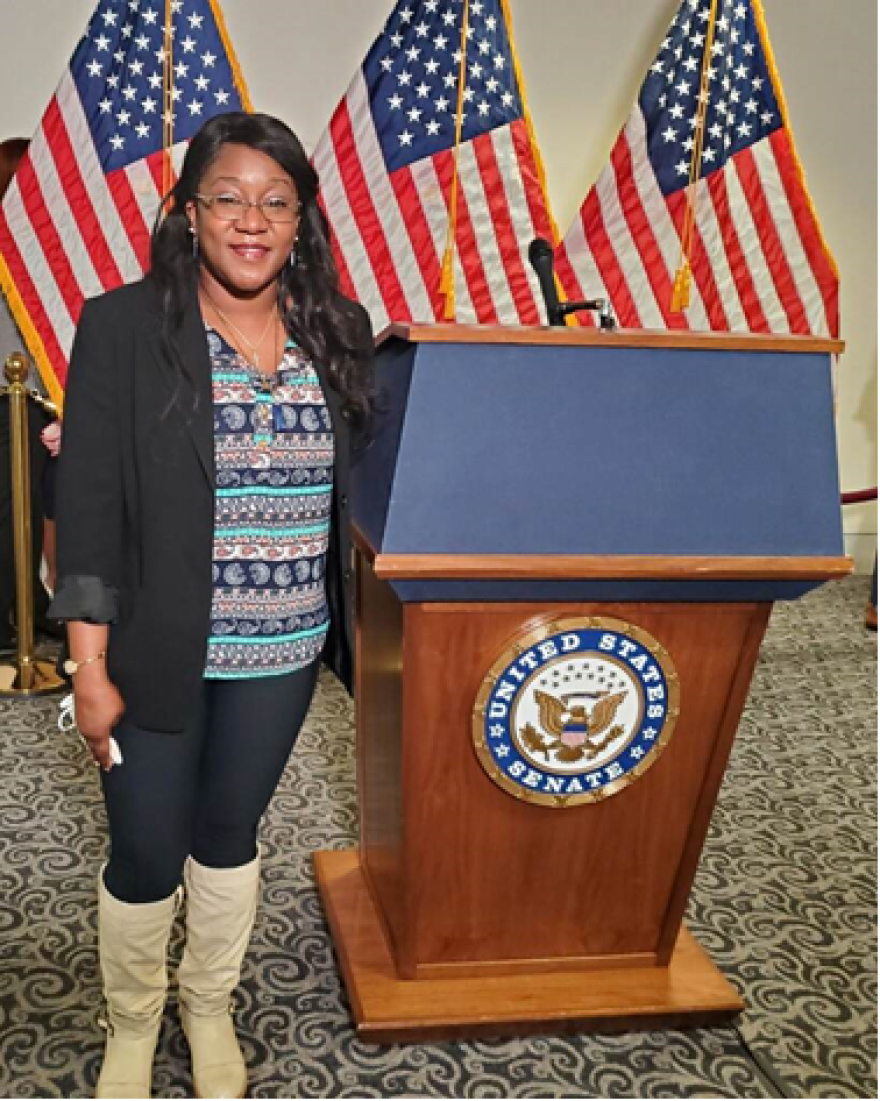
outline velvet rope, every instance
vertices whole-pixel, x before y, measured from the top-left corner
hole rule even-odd
[[[871,488],[843,493],[841,495],[841,504],[846,505],[868,501],[877,500],[878,491],[876,486]]]

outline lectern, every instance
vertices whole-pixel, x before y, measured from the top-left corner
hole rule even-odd
[[[831,372],[837,342],[801,338],[395,325],[381,339],[377,369],[385,410],[377,434],[357,467],[353,496],[357,550],[357,713],[360,849],[315,854],[318,881],[360,1035],[378,1042],[546,1031],[664,1027],[729,1018],[744,1005],[681,921],[772,605],[851,571],[842,547]]]

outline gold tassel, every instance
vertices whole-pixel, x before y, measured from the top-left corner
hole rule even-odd
[[[689,262],[685,259],[677,270],[675,276],[670,310],[673,312],[679,312],[687,308],[690,303],[691,271]]]
[[[456,303],[455,298],[455,285],[453,261],[454,253],[454,243],[450,240],[445,252],[442,266],[440,284],[440,294],[444,297],[443,310],[443,317],[444,321],[450,322],[455,320]]]

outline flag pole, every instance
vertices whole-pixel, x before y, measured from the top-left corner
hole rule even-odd
[[[461,37],[459,80],[455,127],[455,137],[453,149],[453,169],[450,196],[446,240],[441,272],[440,293],[445,296],[444,309],[444,320],[453,321],[455,317],[455,293],[454,260],[459,181],[458,171],[463,119],[464,96],[466,76],[466,57],[468,36],[470,0],[465,0],[464,4]]]
[[[675,275],[670,309],[674,312],[681,312],[689,305],[692,268],[691,264],[694,238],[695,212],[709,98],[710,72],[717,17],[717,0],[711,1],[701,73],[700,92],[698,97],[697,118],[694,135],[694,144],[686,193],[686,203],[682,228],[679,262]]]
[[[164,22],[165,44],[163,78],[163,159],[162,163],[163,201],[167,198],[173,186],[174,180],[174,173],[172,157],[173,145],[173,103],[172,30],[172,0],[165,0],[165,17]]]

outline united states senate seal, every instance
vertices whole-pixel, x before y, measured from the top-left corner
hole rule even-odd
[[[517,638],[494,664],[482,683],[474,708],[472,724],[474,746],[482,766],[496,784],[518,798],[559,808],[606,799],[636,781],[658,758],[671,736],[679,713],[679,682],[672,660],[660,643],[644,630],[621,620],[606,618],[570,618],[551,621]]]

